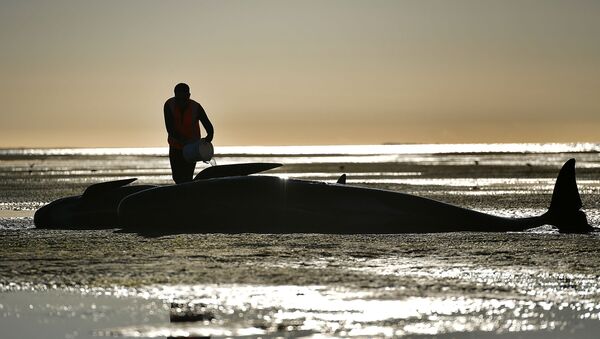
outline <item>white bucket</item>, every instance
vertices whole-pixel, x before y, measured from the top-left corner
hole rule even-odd
[[[214,150],[213,145],[209,142],[208,142],[203,139],[198,140],[198,141],[185,145],[183,149],[183,155],[186,161],[191,162],[195,162],[202,161],[207,162],[211,160],[214,155]]]

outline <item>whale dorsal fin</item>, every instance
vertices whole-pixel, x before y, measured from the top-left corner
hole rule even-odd
[[[88,187],[83,193],[82,198],[88,198],[100,195],[107,192],[127,185],[137,180],[137,178],[128,178],[130,179],[125,179],[105,182],[94,184]]]
[[[338,184],[342,184],[342,185],[346,184],[346,174],[342,174],[338,179],[336,183]]]
[[[246,163],[242,164],[219,165],[206,168],[196,175],[193,181],[208,179],[225,177],[234,176],[243,176],[257,173],[280,167],[282,166],[282,164],[276,163]]]

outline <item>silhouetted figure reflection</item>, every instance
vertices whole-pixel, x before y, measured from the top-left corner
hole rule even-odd
[[[183,147],[187,144],[197,141],[201,138],[199,122],[201,122],[208,135],[204,139],[208,142],[212,142],[214,131],[212,124],[202,106],[197,102],[190,98],[190,89],[188,85],[184,83],[180,83],[175,86],[174,91],[175,96],[167,100],[164,105],[164,116],[166,129],[168,134],[169,152],[169,156],[173,179],[177,184],[190,181],[192,180],[195,167],[195,162],[187,162],[183,156]]]

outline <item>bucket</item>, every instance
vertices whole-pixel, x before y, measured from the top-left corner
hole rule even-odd
[[[214,155],[214,150],[213,145],[209,142],[208,142],[203,139],[198,140],[198,141],[185,145],[183,149],[183,156],[185,160],[191,163],[201,161],[207,162],[211,160]]]

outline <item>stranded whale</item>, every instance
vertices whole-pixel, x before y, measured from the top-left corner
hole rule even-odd
[[[421,233],[466,231],[489,232],[519,231],[547,224],[557,226],[561,233],[583,233],[593,231],[581,209],[582,205],[575,179],[575,160],[571,159],[564,164],[557,178],[549,210],[544,214],[527,218],[504,218],[408,194],[346,185],[344,175],[334,184],[302,180],[286,179],[270,176],[247,176],[281,165],[277,164],[245,164],[209,167],[196,176],[192,182],[177,185],[161,186],[140,185],[126,186],[136,179],[127,179],[97,184],[88,187],[82,196],[62,198],[45,206],[36,211],[34,221],[37,228],[86,229],[117,228],[145,234],[197,233],[325,233],[355,234],[360,233]]]
[[[89,186],[82,195],[58,199],[38,209],[33,217],[36,228],[59,229],[110,229],[119,227],[117,208],[122,199],[134,193],[157,187],[153,185],[142,185],[126,186],[137,179],[133,178],[100,183]],[[202,170],[193,180],[201,180],[229,176],[242,176],[261,172],[282,166],[281,164],[273,163],[247,163],[241,164],[214,166]]]
[[[544,215],[525,218],[503,218],[412,195],[383,190],[349,186],[344,184],[344,178],[333,184],[301,180],[286,179],[270,176],[237,176],[214,178],[182,184],[152,188],[129,195],[122,200],[118,208],[119,226],[128,231],[151,234],[190,233],[334,233],[346,234],[369,233],[420,233],[466,231],[487,232],[519,231],[548,224],[556,226],[562,232],[588,232],[593,230],[581,209],[582,205],[575,179],[575,160],[571,159],[565,163],[558,176],[549,210]]]

